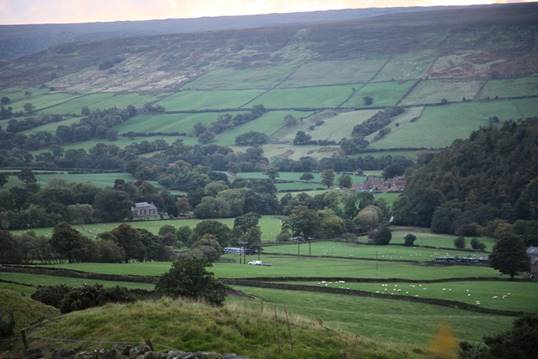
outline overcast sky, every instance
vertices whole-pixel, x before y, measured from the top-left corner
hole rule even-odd
[[[500,3],[529,2],[533,1],[505,0],[494,1],[482,0],[366,0],[0,0],[0,24],[43,23],[64,23],[127,20],[161,19],[166,18],[187,18],[208,16],[258,14],[280,12],[292,12],[350,8],[411,6],[450,5],[485,4]]]

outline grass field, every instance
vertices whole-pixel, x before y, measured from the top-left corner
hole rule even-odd
[[[13,311],[15,322],[15,331],[18,335],[19,331],[42,319],[50,319],[59,315],[59,311],[55,308],[30,299],[24,294],[17,291],[6,289],[0,289],[0,308],[2,308],[2,317],[3,319],[5,314],[4,310],[11,308]],[[0,350],[7,349],[3,347],[4,344],[4,340],[0,340]]]
[[[299,178],[304,174],[302,172],[279,172],[278,180],[291,181],[303,181]],[[268,177],[262,172],[240,172],[236,175],[241,178],[260,179],[265,179]],[[361,183],[365,180],[365,176],[351,175],[353,183]],[[321,183],[321,176],[319,172],[314,172],[311,174],[315,177],[309,182]],[[337,177],[341,175],[341,173],[336,173]],[[372,174],[366,174],[369,175],[374,175]]]
[[[41,126],[36,127],[23,131],[22,132],[22,133],[27,134],[38,132],[44,132],[55,133],[56,129],[60,126],[69,126],[73,124],[75,124],[79,122],[81,117],[72,117],[66,119],[62,121],[49,123]]]
[[[533,96],[538,95],[538,76],[534,76],[530,77],[527,77],[515,79],[491,80],[488,81],[480,93],[480,98],[484,99],[487,98],[493,98],[497,97],[501,98],[506,97]]]
[[[253,98],[263,93],[263,90],[233,90],[197,91],[185,90],[169,96],[158,102],[158,104],[164,107],[168,111],[195,109],[193,110],[210,109],[222,109],[239,108]]]
[[[386,60],[384,57],[378,58],[370,58],[334,61],[314,61],[304,64],[283,83],[280,87],[294,87],[337,84],[341,84],[360,83],[365,82],[371,79],[372,75],[376,73]]]
[[[407,81],[401,81],[381,82],[369,83],[358,91],[347,101],[343,105],[343,107],[352,107],[393,106],[397,104],[399,100],[403,97],[410,87],[414,84],[415,80],[411,80]],[[368,96],[372,98],[373,102],[369,105],[365,105],[364,98]]]
[[[303,282],[303,284],[341,288],[355,289],[384,294],[433,298],[458,301],[481,306],[487,308],[503,310],[520,311],[532,313],[538,313],[538,303],[535,298],[538,298],[538,284],[533,282],[487,281],[457,281],[453,282],[415,284],[417,283],[353,283],[349,282],[344,284],[335,282],[324,283],[312,282]]]
[[[414,122],[408,121],[401,121],[399,127],[393,127],[390,133],[383,138],[371,144],[372,148],[416,147],[439,148],[449,146],[454,140],[468,137],[471,132],[482,126],[488,126],[490,117],[497,116],[501,121],[538,115],[538,103],[532,99],[498,101],[452,104],[451,105],[427,107],[420,118]]]
[[[298,64],[290,63],[285,63],[280,65],[241,69],[227,68],[222,68],[213,70],[199,77],[185,86],[185,89],[208,89],[212,90],[217,89],[268,89],[274,87],[284,79],[297,68]]]
[[[154,101],[158,99],[157,97],[150,95],[146,95],[134,93],[120,93],[116,94],[112,93],[95,93],[76,98],[56,106],[53,106],[42,111],[43,113],[58,114],[80,114],[82,107],[86,106],[92,110],[99,109],[105,109],[115,107],[120,108],[124,108],[130,105],[141,107],[146,103]]]
[[[152,114],[136,116],[114,128],[118,133],[135,132],[178,132],[190,134],[192,133],[194,125],[198,123],[206,124],[206,125],[217,120],[220,114],[207,112],[209,113],[185,114]]]
[[[312,145],[298,146],[287,144],[268,144],[262,146],[265,155],[268,159],[272,159],[274,157],[285,158],[289,158],[294,160],[298,160],[302,157],[309,156],[318,159],[326,157],[330,157],[334,154],[339,152],[340,150],[338,146],[321,146],[323,147]],[[240,152],[244,150],[244,148],[239,148]],[[237,150],[237,147],[233,148]]]
[[[142,228],[156,234],[163,225],[172,225],[176,227],[185,226],[193,227],[202,220],[196,219],[184,219],[180,220],[167,220],[147,221],[125,222],[136,228]],[[262,231],[262,240],[267,241],[274,241],[280,232],[281,226],[281,219],[276,216],[262,216],[259,223]],[[84,235],[90,237],[96,236],[100,233],[111,230],[124,222],[117,222],[115,223],[105,223],[81,225],[74,225],[73,227],[80,231]],[[46,228],[40,228],[32,229],[36,234],[50,236],[52,232],[52,227],[48,227]],[[232,218],[228,218],[226,219],[216,219],[232,228],[234,219]],[[23,230],[20,230],[11,232],[18,233],[26,232]]]
[[[84,284],[91,285],[97,284],[102,285],[105,287],[111,287],[118,286],[136,289],[154,290],[154,284],[128,282],[118,281],[98,280],[68,277],[47,275],[35,274],[4,272],[0,272],[0,280],[4,280],[33,285],[34,286],[49,286],[64,285],[72,287],[78,287]]]
[[[21,111],[26,103],[30,103],[33,105],[34,111],[49,107],[75,98],[81,95],[76,94],[66,93],[46,93],[41,95],[35,94],[27,98],[24,98],[14,103],[10,104],[14,111]]]
[[[325,187],[321,184],[314,183],[298,182],[290,182],[286,183],[276,183],[275,185],[278,191],[291,191],[298,192],[312,190],[319,190],[324,188]]]
[[[232,255],[225,255],[224,258],[236,260],[232,262],[217,262],[210,270],[220,278],[268,277],[291,276],[320,277],[320,276],[335,277],[375,278],[431,279],[475,277],[502,277],[498,272],[491,268],[478,266],[429,266],[396,262],[379,262],[368,260],[321,258],[315,258],[287,256],[280,256],[268,254],[262,254],[261,259],[265,262],[272,264],[272,266],[255,266],[239,264],[239,258]],[[51,265],[57,267],[94,272],[112,274],[160,275],[170,268],[171,262],[142,262],[144,263],[112,264],[80,263]],[[255,260],[258,256],[247,256],[247,261]],[[307,253],[307,246],[302,246],[302,254]]]
[[[417,239],[413,244],[417,245],[439,247],[450,248],[454,248],[454,241],[457,237],[457,236],[445,234],[437,234],[431,233],[428,229],[412,227],[394,227],[392,234],[391,244],[403,244],[405,235],[409,233],[416,235]],[[494,238],[488,237],[478,237],[479,240],[486,245],[486,250],[491,251],[496,241]],[[471,238],[466,238],[465,248],[471,249]]]
[[[448,324],[458,338],[473,341],[480,341],[484,335],[493,335],[508,329],[513,321],[513,317],[487,315],[426,304],[374,298],[357,297],[342,295],[243,287],[235,287],[246,293],[255,296],[265,307],[285,309],[292,313],[320,320],[328,327],[344,330],[360,335],[385,342],[405,343],[424,348],[436,332],[440,324]]]
[[[383,247],[371,245],[343,243],[344,242],[315,242],[311,244],[311,254],[314,256],[324,256],[353,257],[370,258],[374,259],[378,258],[382,260],[388,259],[397,260],[422,261],[430,261],[441,256],[468,256],[472,253],[462,251],[452,250],[446,250],[416,247],[392,246],[385,246]],[[264,252],[269,254],[274,253],[297,254],[297,244],[285,244],[265,247]],[[301,251],[302,255],[309,255],[309,244],[301,244]]]
[[[262,104],[268,108],[310,108],[337,107],[349,97],[353,92],[353,88],[357,88],[361,85],[332,85],[328,86],[322,86],[299,88],[280,88],[269,91],[255,100],[252,104]]]
[[[376,193],[375,192],[374,197],[376,200],[380,200],[381,199],[385,201],[391,206],[392,206],[399,196],[399,193],[390,192],[386,192],[384,193]]]
[[[409,105],[432,104],[440,103],[442,99],[459,102],[465,97],[467,99],[473,99],[483,83],[480,81],[465,81],[443,80],[424,80],[402,101],[402,105]]]
[[[288,114],[293,116],[298,119],[306,117],[311,114],[309,112],[293,111],[272,111],[266,113],[262,116],[254,120],[233,128],[222,133],[216,137],[215,142],[221,145],[231,145],[235,144],[235,138],[240,135],[247,132],[252,131],[260,132],[270,136],[279,129],[284,126],[284,119]]]
[[[321,126],[316,126],[314,130],[308,131],[314,140],[318,140],[323,139],[332,140],[337,142],[344,138],[350,138],[354,127],[359,124],[367,120],[379,111],[376,110],[361,110],[359,111],[345,112],[329,118],[325,120]]]
[[[431,51],[415,51],[417,52],[406,53],[394,56],[390,60],[385,66],[377,75],[372,81],[385,81],[398,80],[417,79],[423,76],[437,56],[435,52]]]

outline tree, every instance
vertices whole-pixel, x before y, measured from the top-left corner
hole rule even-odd
[[[51,239],[51,245],[58,254],[65,258],[67,258],[70,263],[80,261],[86,258],[89,240],[81,235],[81,233],[66,223],[60,223],[54,227]]]
[[[9,179],[7,174],[0,173],[0,188],[1,188],[8,182],[8,178]]]
[[[458,236],[454,241],[454,247],[460,249],[462,249],[466,247],[466,242],[464,237]]]
[[[131,216],[131,212],[130,209],[133,204],[126,192],[107,188],[109,189],[104,189],[98,192],[95,198],[94,208],[98,217],[105,221],[113,222],[116,221],[121,221]]]
[[[265,144],[269,142],[269,137],[264,133],[254,131],[250,131],[240,135],[235,138],[235,142],[237,145],[244,146],[253,146]]]
[[[20,180],[26,184],[32,184],[37,182],[37,180],[33,173],[31,169],[22,169],[17,176]]]
[[[138,231],[134,228],[127,224],[121,224],[110,232],[112,235],[112,240],[121,248],[122,248],[125,254],[125,263],[129,262],[130,259],[134,259],[139,261],[143,261],[146,256],[146,249],[142,241]]]
[[[34,110],[34,106],[30,103],[25,103],[23,107],[23,108],[26,113],[30,113]]]
[[[206,220],[198,223],[193,230],[192,235],[190,241],[194,242],[198,240],[206,234],[210,234],[216,237],[217,240],[222,247],[226,247],[230,239],[231,235],[231,230],[224,224],[217,221]]]
[[[390,164],[383,169],[383,177],[386,179],[392,178],[397,176],[401,176],[403,175],[405,171],[405,167],[400,164],[396,163],[392,163],[394,164]]]
[[[1,105],[9,105],[11,102],[10,98],[5,96],[3,96],[0,101]]]
[[[340,176],[338,181],[341,188],[351,188],[352,186],[352,179],[350,175],[344,174]]]
[[[310,181],[314,179],[314,175],[312,173],[308,172],[301,174],[300,180],[306,181]]]
[[[81,115],[86,116],[90,115],[91,112],[88,106],[83,106],[81,109]]]
[[[391,242],[392,235],[391,231],[389,227],[385,225],[382,225],[377,228],[369,232],[368,237],[369,235],[369,240],[373,243],[379,245],[387,245]]]
[[[302,205],[294,207],[288,217],[283,223],[283,230],[289,228],[294,235],[301,235],[307,237],[313,235],[317,230],[319,226],[319,217],[316,212],[316,211]]]
[[[17,264],[22,262],[24,257],[21,246],[19,244],[17,239],[8,231],[0,230],[0,248],[2,249],[0,252],[0,263],[12,263]]]
[[[192,257],[190,258],[185,256],[178,259],[173,265],[169,272],[161,276],[155,288],[157,293],[173,297],[183,297],[192,298],[197,300],[202,299],[213,305],[222,305],[225,298],[225,286],[219,281],[214,278],[213,273],[206,271],[206,266],[211,266],[205,261]]]
[[[335,172],[332,170],[325,170],[321,172],[321,182],[329,188],[333,186],[335,177]]]
[[[311,135],[308,134],[303,131],[298,131],[296,134],[296,135],[293,142],[294,145],[304,145],[309,144],[312,138]]]
[[[265,169],[264,173],[273,183],[278,176],[279,178],[279,175],[278,168],[277,168],[273,166],[270,166]]]
[[[409,247],[413,246],[415,241],[418,238],[413,234],[407,234],[404,238],[404,245]]]
[[[285,116],[284,121],[284,125],[287,127],[293,127],[297,125],[298,123],[298,119],[293,116],[289,114]]]
[[[483,243],[477,238],[472,238],[470,243],[472,248],[473,249],[477,251],[484,251],[486,247],[484,243]]]
[[[491,266],[504,274],[508,274],[512,278],[520,272],[525,272],[529,271],[530,265],[530,260],[526,252],[526,248],[522,240],[516,235],[509,233],[504,233],[502,237],[498,239],[489,258]]]
[[[364,98],[363,96],[363,101],[365,106],[369,106],[373,104],[374,100],[371,96],[365,96]]]

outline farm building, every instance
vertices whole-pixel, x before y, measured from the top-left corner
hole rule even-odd
[[[531,276],[536,277],[538,277],[538,247],[530,247],[527,249],[527,253],[530,258],[530,272]]]
[[[381,177],[373,176],[368,176],[363,184],[359,184],[354,187],[357,191],[366,192],[402,192],[405,188],[406,182],[404,176],[399,176],[392,178],[386,180]]]
[[[159,218],[159,213],[157,208],[153,203],[143,202],[137,202],[134,207],[131,207],[131,209],[132,215],[134,219],[149,218]]]

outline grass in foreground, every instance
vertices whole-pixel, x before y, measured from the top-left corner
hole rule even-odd
[[[43,318],[52,318],[59,315],[59,311],[55,308],[33,300],[30,298],[16,291],[1,288],[0,291],[0,307],[2,310],[2,314],[5,314],[5,309],[12,308],[14,312],[15,324],[15,331],[17,332]]]
[[[357,338],[321,326],[315,322],[279,311],[247,308],[234,304],[229,304],[222,308],[214,308],[203,304],[177,300],[162,299],[157,301],[141,301],[131,304],[117,304],[70,313],[34,332],[30,336],[66,339],[99,340],[129,342],[142,342],[148,337],[158,350],[169,349],[163,346],[171,347],[186,351],[210,351],[238,353],[253,358],[369,358],[405,358],[410,356],[405,352],[361,338]],[[87,349],[104,345],[61,343],[65,347],[76,345],[78,349]],[[49,346],[52,342],[46,343],[33,339],[37,346]]]
[[[326,326],[347,331],[385,342],[404,343],[415,345],[421,348],[425,347],[440,324],[446,323],[453,329],[457,338],[473,341],[479,341],[483,336],[496,334],[509,328],[514,318],[512,317],[488,315],[425,304],[391,300],[387,299],[356,297],[345,295],[330,294],[244,287],[236,287],[245,293],[256,296],[260,302],[271,308],[286,309],[292,313],[323,321]]]

